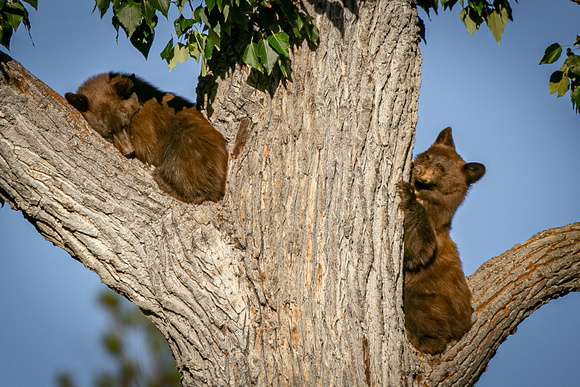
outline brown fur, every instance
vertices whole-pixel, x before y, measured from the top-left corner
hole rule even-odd
[[[197,204],[206,200],[219,201],[224,197],[227,169],[227,159],[226,142],[223,136],[215,130],[199,110],[191,103],[170,93],[162,92],[135,76],[116,73],[106,73],[94,76],[81,85],[76,94],[70,93],[65,94],[66,99],[81,112],[90,125],[107,140],[113,143],[120,152],[127,157],[135,157],[144,162],[156,166],[153,176],[161,189],[180,200]]]
[[[481,178],[485,172],[485,167],[478,163],[467,163],[456,153],[450,127],[441,132],[433,145],[426,151],[415,158],[411,183],[398,182],[398,192],[401,199],[401,207],[404,212],[404,244],[405,248],[404,263],[405,280],[404,285],[404,302],[405,324],[409,341],[421,352],[435,354],[442,352],[450,341],[459,340],[468,330],[471,324],[471,294],[464,276],[456,246],[449,236],[453,214],[466,196],[469,186]]]

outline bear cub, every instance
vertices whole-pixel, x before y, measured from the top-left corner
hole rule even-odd
[[[426,151],[416,157],[412,171],[411,183],[399,182],[397,186],[401,202],[400,206],[404,213],[404,303],[405,325],[409,341],[421,352],[431,354],[442,353],[449,342],[458,340],[470,329],[472,312],[471,303],[471,294],[464,275],[456,246],[449,235],[453,215],[466,196],[469,186],[479,180],[485,174],[485,166],[479,163],[466,163],[456,152],[452,136],[451,128],[445,128],[438,136],[434,144]]]
[[[97,75],[90,78],[81,85],[76,93],[66,93],[65,96],[69,103],[79,110],[93,129],[110,142],[125,156],[129,158],[135,157],[145,163],[156,166],[153,176],[161,190],[184,202],[198,204],[206,200],[219,201],[224,197],[228,158],[225,139],[189,101],[166,92],[161,91],[134,75],[111,72]]]

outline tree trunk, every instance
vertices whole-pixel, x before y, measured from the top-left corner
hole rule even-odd
[[[391,385],[474,385],[500,343],[527,315],[548,300],[580,288],[579,245],[580,225],[576,224],[538,234],[529,241],[484,264],[468,281],[474,293],[474,325],[462,340],[440,356],[418,355],[405,339],[402,309],[402,226],[395,183],[408,176],[418,100],[420,69],[415,7],[408,1],[382,1],[359,3],[321,3],[306,6],[316,16],[321,38],[319,48],[297,47],[292,57],[292,81],[264,93],[249,85],[253,76],[243,67],[221,80],[213,106],[212,122],[227,137],[231,153],[226,198],[219,204],[186,205],[160,192],[146,167],[137,160],[128,160],[94,132],[65,100],[5,55],[0,59],[0,196],[25,214],[45,237],[101,276],[102,281],[137,304],[167,337],[185,385],[330,385],[334,386]]]

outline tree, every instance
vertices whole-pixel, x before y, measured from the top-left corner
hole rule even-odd
[[[292,53],[292,81],[268,94],[247,85],[248,71],[240,67],[219,82],[211,121],[229,138],[232,155],[227,195],[223,203],[187,206],[160,194],[143,165],[123,158],[91,131],[64,101],[6,57],[3,61],[0,182],[2,196],[34,222],[43,234],[101,275],[103,281],[139,305],[168,338],[186,384],[282,384],[328,383],[337,385],[388,384],[473,384],[498,344],[528,313],[551,298],[578,289],[578,224],[539,234],[521,246],[487,263],[470,279],[476,310],[474,326],[464,339],[440,357],[417,356],[404,337],[401,307],[401,222],[394,185],[408,173],[417,100],[420,64],[416,39],[415,10],[406,3],[370,3],[351,10],[328,4],[330,18],[319,16],[320,46],[316,52],[302,46]]]

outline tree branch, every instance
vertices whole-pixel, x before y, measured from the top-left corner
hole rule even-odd
[[[551,300],[580,289],[580,222],[540,232],[525,242],[486,262],[467,279],[473,294],[473,325],[465,337],[444,353],[441,358],[421,355],[417,359],[417,378],[424,380],[429,378],[431,385],[454,386],[471,386],[475,384],[500,345],[511,334],[515,333],[518,324],[534,311]]]
[[[220,380],[226,385],[231,378],[232,369],[247,368],[243,352],[247,345],[247,303],[252,289],[243,275],[243,258],[216,226],[221,204],[211,203],[195,206],[178,202],[159,190],[145,165],[137,161],[124,158],[114,147],[99,136],[65,100],[6,55],[0,55],[0,195],[15,209],[19,209],[46,239],[65,250],[100,276],[103,282],[131,300],[149,315],[168,340],[172,351],[184,355],[176,359],[186,384]]]

